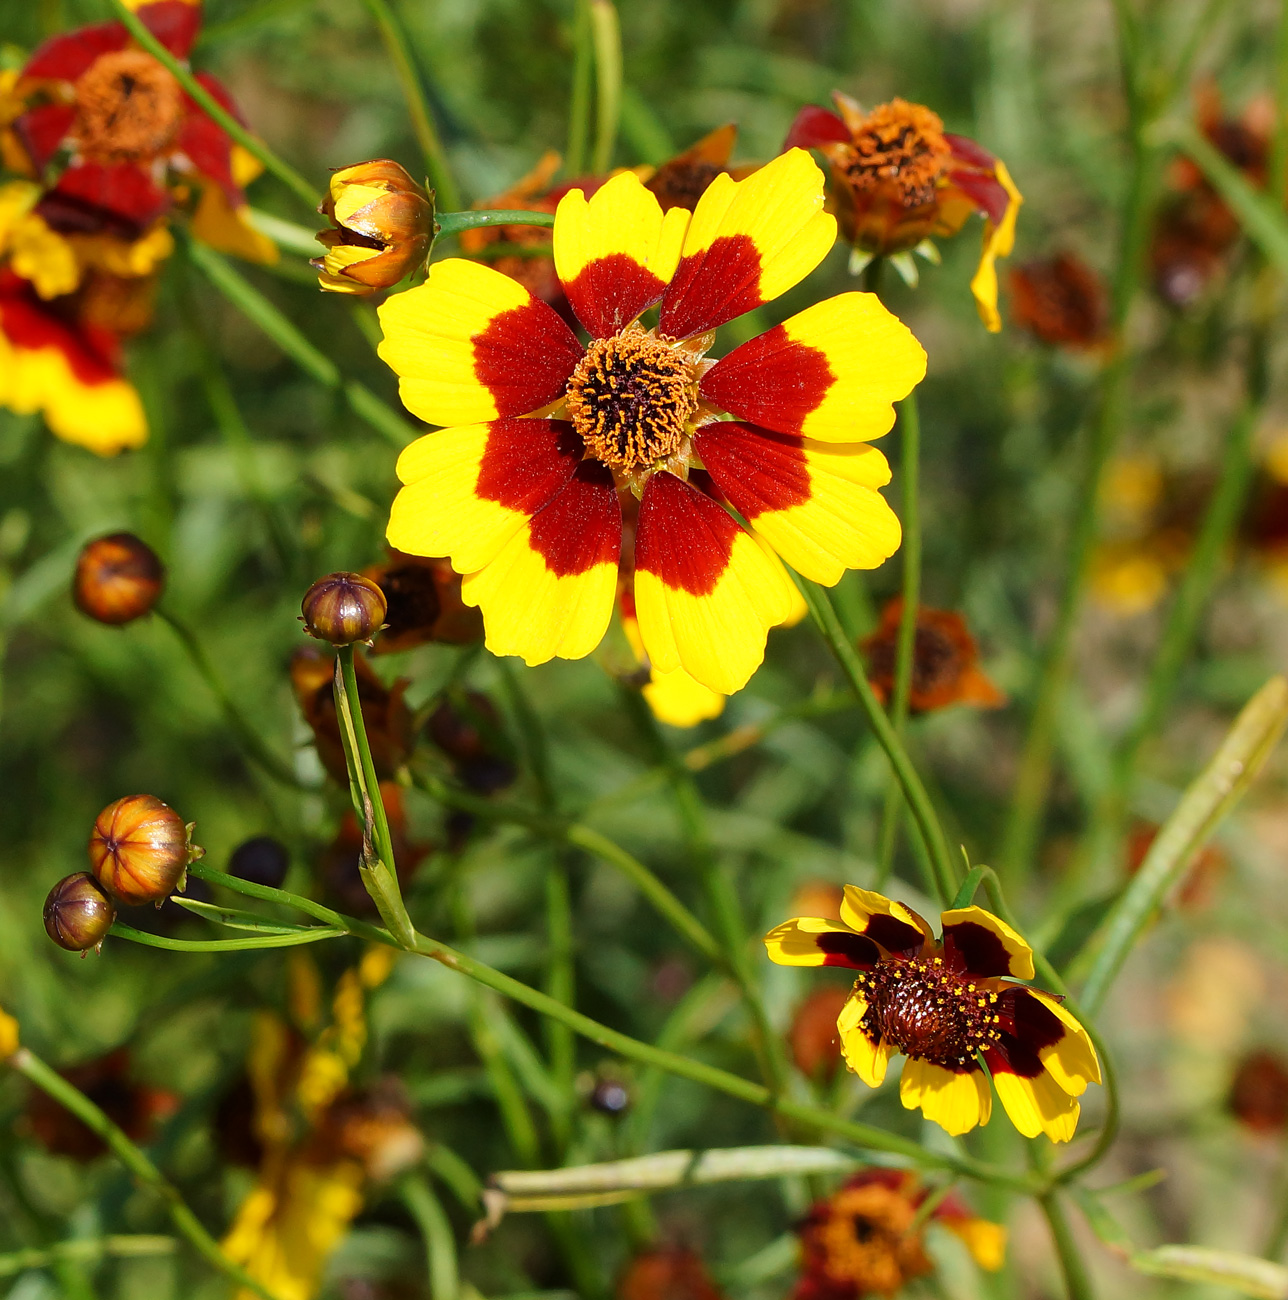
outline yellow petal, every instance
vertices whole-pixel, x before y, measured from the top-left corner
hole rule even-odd
[[[990,222],[986,222],[981,259],[970,285],[980,317],[990,332],[998,332],[1001,328],[1001,319],[997,308],[998,284],[995,262],[998,257],[1008,256],[1013,248],[1018,211],[1023,199],[1003,163],[997,159],[995,166],[996,177],[1008,194],[1009,203],[1001,222],[995,226]]]
[[[1044,1132],[1052,1142],[1067,1142],[1073,1137],[1080,1115],[1080,1105],[1045,1071],[1031,1080],[1006,1071],[996,1070],[993,1075],[993,1083],[1011,1121],[1020,1133],[1031,1138]]]
[[[926,1118],[938,1124],[951,1136],[958,1136],[988,1122],[991,1115],[991,1095],[987,1079],[982,1071],[955,1072],[921,1059],[910,1059],[905,1063],[900,1086],[901,1102],[906,1109],[920,1109]]]
[[[870,1087],[878,1088],[884,1080],[889,1062],[896,1050],[892,1045],[885,1043],[875,1044],[862,1027],[862,1020],[868,1009],[867,1000],[856,990],[846,1002],[838,1018],[837,1027],[841,1042],[842,1052],[848,1068]]]
[[[1066,1035],[1054,1045],[1040,1049],[1039,1056],[1046,1068],[1064,1091],[1074,1096],[1081,1095],[1089,1083],[1102,1083],[1102,1077],[1097,1055],[1089,1035],[1079,1021],[1058,1001],[1038,990],[1033,989],[1028,992],[1056,1016],[1066,1028]]]

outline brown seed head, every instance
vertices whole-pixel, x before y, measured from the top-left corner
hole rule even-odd
[[[1107,296],[1098,275],[1078,257],[1068,253],[1061,253],[1051,258],[1029,262],[1013,269],[1010,274],[1011,316],[1015,323],[1045,343],[1079,349],[1091,349],[1105,340],[1108,326]]]
[[[155,58],[139,49],[128,49],[103,53],[76,82],[77,135],[83,152],[94,159],[106,162],[149,161],[165,153],[176,139],[184,116],[183,96],[176,80]]]
[[[327,196],[318,210],[336,227],[315,236],[327,249],[324,256],[311,262],[320,271],[319,284],[324,290],[362,295],[393,286],[427,259],[434,236],[435,217],[433,197],[393,160],[379,159],[344,168],[333,174]]]
[[[700,1256],[692,1250],[678,1246],[653,1248],[636,1256],[628,1266],[617,1287],[617,1300],[722,1300],[722,1293],[711,1278]]]
[[[697,408],[696,387],[691,366],[682,353],[645,333],[633,331],[592,341],[568,383],[567,411],[590,456],[625,471],[660,461],[680,451],[688,421]]]
[[[387,563],[365,570],[364,575],[379,586],[387,601],[385,624],[374,646],[374,653],[392,653],[431,641],[449,644],[470,644],[483,638],[482,616],[477,608],[466,606],[461,597],[461,577],[446,558],[414,556],[391,550],[391,558]]]
[[[45,928],[51,940],[66,951],[83,952],[100,946],[116,916],[116,907],[91,874],[83,872],[66,877],[55,885],[45,900],[43,916]]]
[[[370,641],[383,624],[387,610],[386,596],[375,583],[357,573],[341,572],[332,574],[315,582],[304,595],[301,608],[306,629],[311,636],[338,646]]]
[[[205,853],[191,844],[191,829],[173,809],[151,795],[136,795],[119,799],[99,813],[87,846],[92,870],[101,887],[118,901],[132,906],[161,901],[181,884],[188,865]]]
[[[1248,1054],[1239,1064],[1232,1083],[1228,1101],[1229,1110],[1241,1123],[1258,1133],[1282,1132],[1288,1124],[1288,1063],[1276,1053],[1262,1049]]]
[[[161,595],[165,580],[165,569],[154,551],[133,534],[122,532],[101,537],[86,544],[78,557],[73,584],[73,600],[83,614],[110,626],[125,624],[148,613]]]

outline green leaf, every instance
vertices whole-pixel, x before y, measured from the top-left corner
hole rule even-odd
[[[1201,1247],[1184,1245],[1166,1245],[1135,1253],[1130,1259],[1132,1267],[1144,1274],[1226,1287],[1245,1295],[1263,1300],[1284,1300],[1288,1295],[1288,1268],[1261,1258]]]
[[[315,931],[318,927],[275,921],[248,911],[216,905],[193,899],[189,899],[177,894],[170,897],[172,901],[204,919],[232,928],[272,934],[296,934]]]

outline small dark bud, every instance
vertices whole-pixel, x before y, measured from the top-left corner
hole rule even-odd
[[[590,1106],[601,1113],[613,1116],[620,1115],[628,1109],[631,1099],[629,1090],[621,1080],[613,1078],[601,1078],[596,1083],[588,1098]]]
[[[103,810],[97,818],[88,845],[91,866],[98,883],[116,900],[131,906],[160,901],[182,885],[188,864],[204,855],[204,850],[191,844],[192,824],[185,824],[179,814],[151,795],[136,795],[120,799]]]
[[[290,864],[288,851],[280,842],[269,836],[258,836],[245,841],[236,848],[231,855],[228,869],[230,874],[247,881],[271,888],[280,888],[285,880]]]
[[[311,636],[338,646],[370,641],[383,624],[387,610],[386,597],[376,584],[356,573],[341,572],[329,575],[315,582],[305,594],[301,607],[306,629]]]
[[[363,295],[393,286],[427,260],[434,236],[435,218],[433,196],[396,162],[382,158],[335,171],[319,212],[330,219],[334,227],[315,236],[326,249],[324,256],[311,262],[320,271],[319,284],[326,291]]]
[[[43,916],[45,928],[51,940],[65,950],[84,953],[91,948],[98,949],[115,919],[116,907],[91,874],[80,872],[64,878],[51,890],[45,902]]]
[[[79,610],[95,620],[110,625],[126,624],[148,613],[161,595],[165,579],[164,567],[154,551],[133,534],[122,532],[102,537],[86,544],[78,557],[73,584],[73,599]]]

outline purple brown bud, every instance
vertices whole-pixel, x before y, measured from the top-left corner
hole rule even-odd
[[[99,813],[89,840],[88,851],[93,872],[99,884],[118,901],[131,906],[161,901],[182,884],[188,865],[204,855],[204,850],[191,844],[192,828],[173,810],[152,795],[135,795],[118,800]]]
[[[387,610],[387,602],[383,592],[375,583],[357,573],[339,572],[320,579],[309,588],[302,601],[301,610],[306,629],[311,636],[338,646],[370,641],[383,624]]]
[[[115,919],[116,907],[92,875],[81,872],[64,878],[55,885],[45,900],[43,916],[45,928],[51,940],[64,950],[83,953],[91,948],[98,949]]]
[[[82,613],[100,622],[111,625],[125,624],[148,613],[161,595],[165,579],[164,567],[154,551],[133,534],[122,532],[98,538],[86,544],[78,557],[73,584],[73,600]]]
[[[320,271],[319,284],[326,291],[362,295],[389,288],[426,261],[434,238],[435,218],[433,196],[396,162],[382,158],[341,169],[332,176],[327,197],[318,210],[336,226],[315,236],[327,248],[324,256],[311,262]]]

